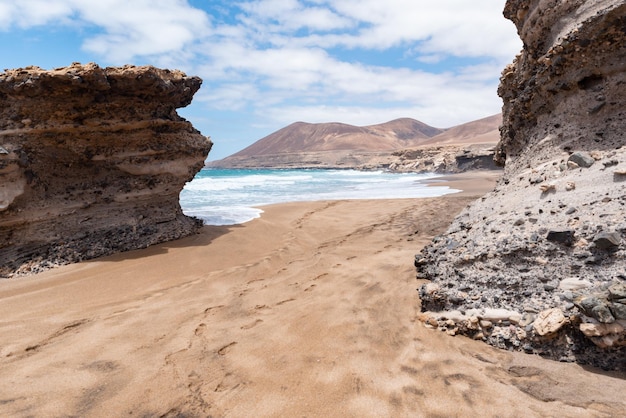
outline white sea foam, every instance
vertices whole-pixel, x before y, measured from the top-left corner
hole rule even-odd
[[[434,197],[458,191],[444,186],[427,186],[424,181],[437,176],[433,174],[392,174],[380,171],[328,170],[228,170],[206,169],[200,172],[193,181],[189,182],[181,193],[181,205],[185,214],[203,219],[206,225],[229,225],[242,223],[258,217],[263,212],[257,207],[265,205],[295,201],[341,200],[346,199],[384,199]]]

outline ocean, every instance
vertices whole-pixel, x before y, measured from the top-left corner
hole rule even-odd
[[[368,171],[313,169],[282,170],[272,169],[219,169],[205,168],[200,171],[191,182],[187,183],[180,195],[180,201],[184,214],[202,219],[206,225],[230,225],[243,223],[259,217],[263,211],[260,207],[265,205],[298,201],[310,201],[356,199],[382,199],[435,197],[459,191],[445,186],[427,186],[426,181],[438,177],[434,174],[392,173],[381,171]]]

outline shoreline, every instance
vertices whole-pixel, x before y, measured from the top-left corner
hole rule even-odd
[[[452,189],[459,189],[461,192],[456,193],[457,196],[466,196],[483,195],[493,190],[497,181],[503,174],[503,170],[479,170],[475,171],[470,171],[462,173],[445,174],[440,177],[425,180],[425,182],[431,186],[446,186]]]
[[[498,178],[502,175],[502,171],[486,170],[473,170],[462,173],[453,173],[447,174],[427,173],[438,177],[422,179],[418,181],[428,187],[446,187],[457,191],[448,192],[435,196],[428,196],[434,198],[452,194],[459,196],[468,196],[481,195],[492,190]],[[265,207],[284,204],[293,202],[278,202],[248,206],[244,206],[253,212],[257,212],[254,216],[238,223],[214,224],[208,223],[204,225],[211,226],[241,225],[262,217]],[[335,201],[348,200],[370,200],[367,198],[347,198],[332,199],[322,198],[317,200],[306,200],[294,201],[304,203],[311,202]],[[371,200],[422,199],[427,197],[401,197],[389,198],[372,198]],[[268,169],[267,170],[301,171],[312,170],[307,168],[285,169]],[[369,171],[367,170],[358,170],[351,168],[344,168],[340,170],[353,171]],[[388,172],[391,174],[420,174],[418,173],[400,173]],[[321,169],[317,168],[313,170],[325,171],[329,169]],[[189,216],[194,216],[191,209]],[[247,169],[237,169],[240,170],[249,170]]]
[[[169,416],[341,416],[352,417],[397,416],[476,416],[488,413],[501,416],[616,416],[626,405],[620,394],[626,392],[626,380],[620,375],[495,349],[481,342],[447,335],[425,328],[418,319],[420,308],[412,257],[437,234],[445,230],[456,213],[482,194],[464,196],[458,193],[435,198],[381,200],[300,202],[266,206],[264,216],[242,225],[204,227],[199,234],[168,243],[53,269],[36,275],[0,283],[0,374],[8,377],[0,381],[0,415],[7,416]]]

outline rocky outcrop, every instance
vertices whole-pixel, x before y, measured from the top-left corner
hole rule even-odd
[[[417,148],[394,152],[392,161],[387,165],[391,171],[398,172],[441,173],[459,173],[474,170],[497,170],[501,168],[494,161],[494,157],[495,153],[494,144],[473,144],[471,145],[456,145],[424,146]]]
[[[425,322],[453,334],[461,333],[499,347],[539,354],[563,361],[575,361],[609,369],[626,370],[626,187],[626,3],[614,0],[594,1],[508,0],[504,14],[514,22],[524,43],[524,51],[502,74],[499,93],[504,102],[502,136],[496,152],[496,160],[505,166],[505,171],[495,190],[474,203],[458,217],[446,233],[438,237],[415,258],[419,277],[431,280],[420,288]]]
[[[37,67],[9,70],[0,75],[0,275],[5,277],[16,272],[35,271],[48,265],[77,261],[115,252],[138,248],[188,235],[198,229],[199,221],[183,216],[179,203],[179,194],[185,183],[201,170],[212,143],[176,113],[176,108],[187,106],[202,83],[198,77],[188,77],[182,72],[146,67],[101,68],[95,64],[81,65],[76,63],[68,67],[47,71]]]

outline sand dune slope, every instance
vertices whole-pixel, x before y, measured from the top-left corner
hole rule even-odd
[[[423,327],[416,319],[419,310],[412,258],[432,235],[443,230],[457,212],[471,201],[471,197],[455,195],[442,198],[418,200],[318,202],[270,206],[262,218],[238,227],[207,227],[202,234],[167,244],[50,271],[34,277],[0,283],[0,416],[72,416],[95,417],[126,416],[198,417],[299,416],[315,417],[486,416],[516,417],[563,416],[616,416],[626,411],[626,380],[622,377],[520,354],[507,353],[465,338],[451,338]]]

